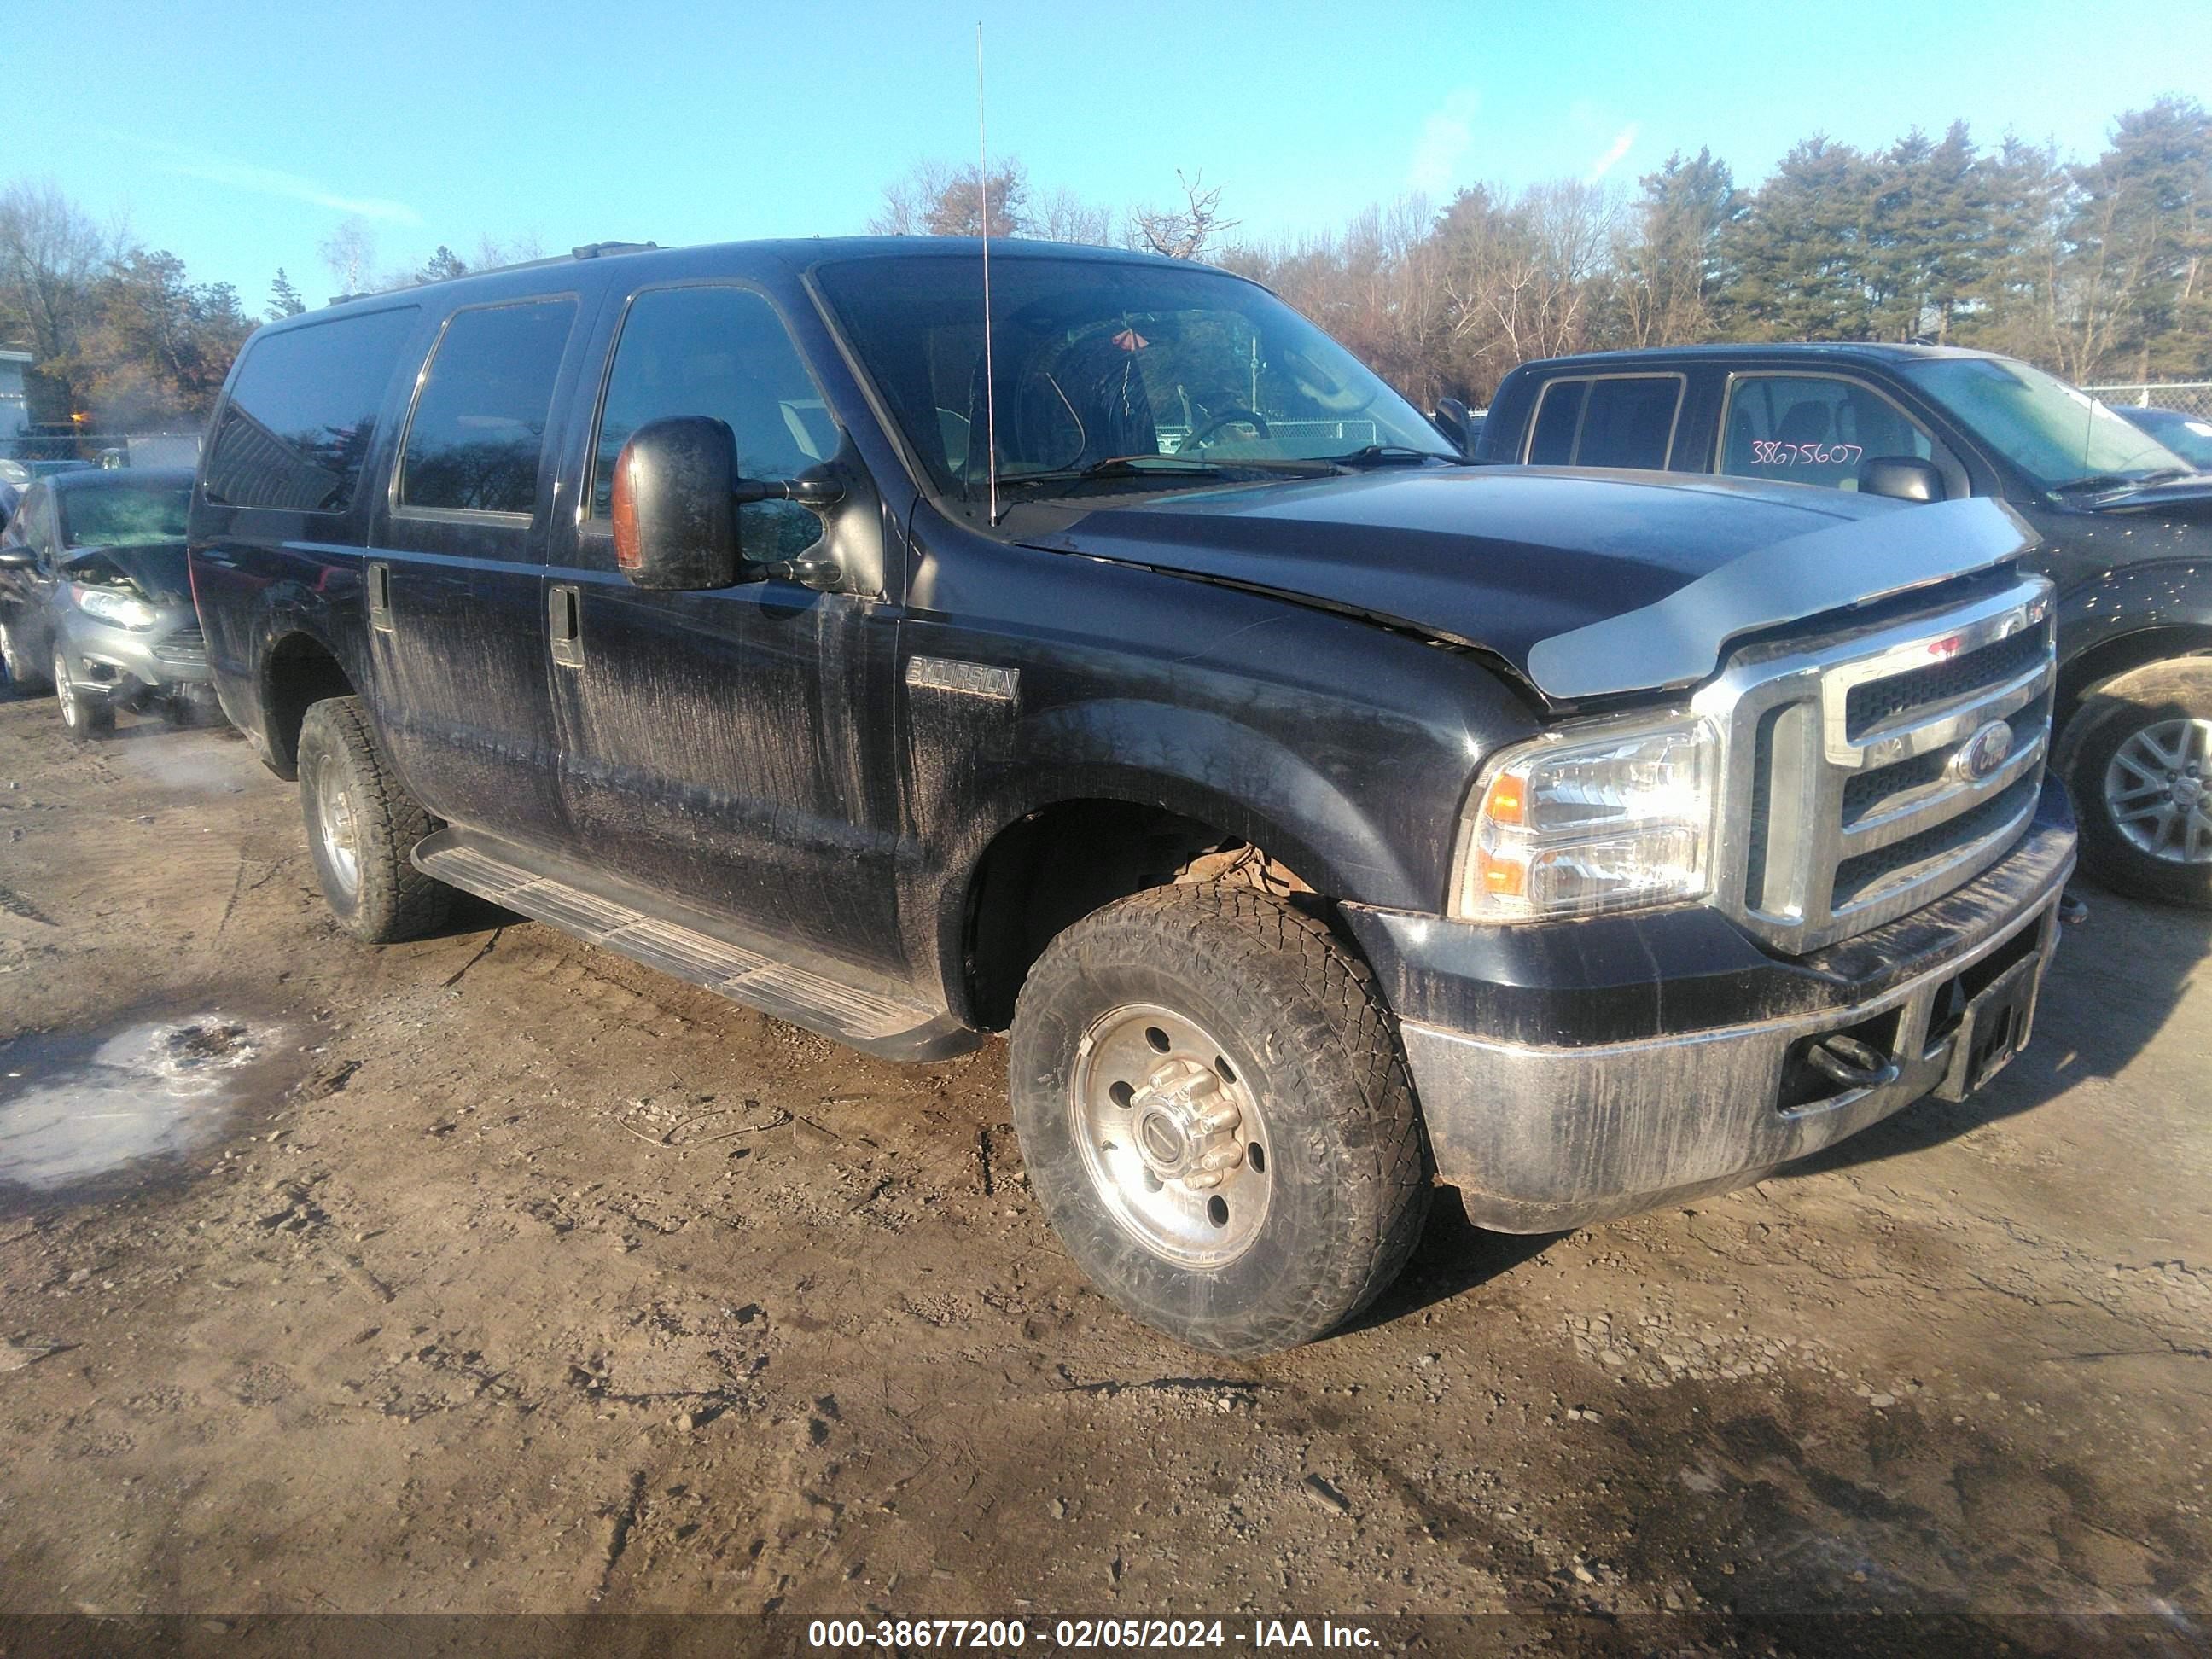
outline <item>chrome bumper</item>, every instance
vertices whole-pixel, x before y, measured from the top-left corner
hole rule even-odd
[[[1863,957],[1887,932],[1917,940],[1917,951],[1872,995],[1813,1012],[1619,1042],[1559,1047],[1498,1040],[1414,1019],[1401,1019],[1401,1034],[1442,1180],[1460,1188],[1471,1220],[1499,1231],[1537,1233],[1622,1215],[1740,1184],[1840,1141],[1931,1092],[1958,1099],[1978,1085],[1976,1024],[1959,1009],[2005,1002],[2009,1054],[2027,1045],[2039,990],[2057,941],[2062,891],[2075,863],[2071,825],[2038,826],[1997,866],[1921,914],[1849,943]],[[1851,1079],[1820,1079],[1815,1097],[1803,1097],[1808,1054],[1836,1036],[1850,1037],[1869,1064]]]

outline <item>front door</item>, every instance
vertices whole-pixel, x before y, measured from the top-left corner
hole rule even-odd
[[[461,310],[450,318],[430,351],[400,441],[398,458],[366,554],[365,575],[380,725],[408,787],[433,812],[459,824],[546,848],[565,842],[541,595],[546,527],[556,496],[548,433],[577,330],[579,300],[565,295]]]
[[[585,514],[557,532],[544,608],[558,640],[551,653],[562,740],[564,803],[577,843],[592,866],[749,927],[885,971],[902,969],[893,884],[898,812],[892,736],[895,617],[872,595],[821,592],[781,576],[706,592],[644,592],[617,574],[608,516],[614,459],[626,437],[650,420],[709,416],[731,426],[744,477],[786,480],[835,456],[841,437],[782,319],[765,295],[744,285],[707,283],[647,289],[634,295],[620,324],[597,428],[586,447]],[[742,548],[749,562],[791,559],[823,540],[823,517],[793,502],[765,501],[740,508]],[[874,512],[873,503],[850,501],[831,512]]]
[[[35,681],[50,672],[52,654],[49,603],[58,580],[58,532],[50,488],[36,482],[25,490],[4,532],[0,532],[0,546],[12,547],[29,555],[30,563],[0,566],[0,623],[6,626],[8,654],[25,679]]]

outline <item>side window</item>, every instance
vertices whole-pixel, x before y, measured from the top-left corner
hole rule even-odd
[[[635,297],[623,322],[609,377],[595,447],[591,512],[604,520],[609,510],[615,459],[627,438],[643,424],[662,418],[702,416],[724,421],[734,434],[740,477],[766,480],[787,479],[833,456],[839,439],[826,407],[778,314],[764,298],[750,290],[725,286],[647,290]],[[748,557],[769,560],[793,556],[820,539],[821,520],[798,503],[772,500],[740,507],[740,536]]]
[[[1893,456],[1933,459],[1934,446],[1928,434],[1881,394],[1855,382],[1824,376],[1754,375],[1738,378],[1729,388],[1719,471],[1729,475],[1856,489],[1858,468],[1867,459]]]
[[[1571,464],[1576,436],[1589,383],[1581,380],[1549,381],[1542,390],[1526,459],[1529,465],[1564,465]]]
[[[417,320],[417,308],[411,306],[356,314],[264,335],[249,345],[203,470],[208,499],[231,506],[342,512],[351,500],[374,433],[375,418],[404,341]]]
[[[1605,378],[1591,382],[1573,462],[1579,466],[1663,470],[1685,384],[1682,376],[1670,375]]]
[[[576,314],[575,301],[563,298],[460,311],[447,325],[435,347],[409,425],[398,483],[398,505],[404,509],[529,515],[534,507],[539,470],[560,364]]]

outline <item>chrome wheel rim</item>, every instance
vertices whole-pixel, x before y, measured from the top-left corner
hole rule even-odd
[[[54,659],[52,676],[61,716],[66,726],[75,728],[79,722],[80,712],[76,702],[74,684],[66,653],[58,650]]]
[[[2108,763],[2104,784],[2104,803],[2109,817],[2123,836],[2137,849],[2165,862],[2189,865],[2212,863],[2212,720],[2179,718],[2149,725],[2128,736]]]
[[[327,867],[343,893],[349,897],[357,890],[360,867],[359,820],[341,771],[332,758],[325,757],[318,763],[314,782],[317,827]]]
[[[1127,1004],[1093,1021],[1084,1036],[1070,1088],[1070,1123],[1092,1186],[1120,1226],[1155,1256],[1183,1267],[1206,1270],[1223,1268],[1248,1251],[1264,1225],[1271,1198],[1270,1142],[1251,1087],[1213,1036],[1197,1023],[1158,1006]]]

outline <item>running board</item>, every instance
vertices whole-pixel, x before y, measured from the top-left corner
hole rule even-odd
[[[434,878],[656,969],[865,1051],[894,1060],[927,1060],[947,1058],[975,1047],[981,1038],[944,1012],[933,1011],[884,988],[782,959],[702,931],[700,927],[636,908],[643,895],[614,896],[579,884],[587,873],[563,866],[556,874],[540,856],[472,832],[448,827],[418,842],[410,857],[416,867]]]

